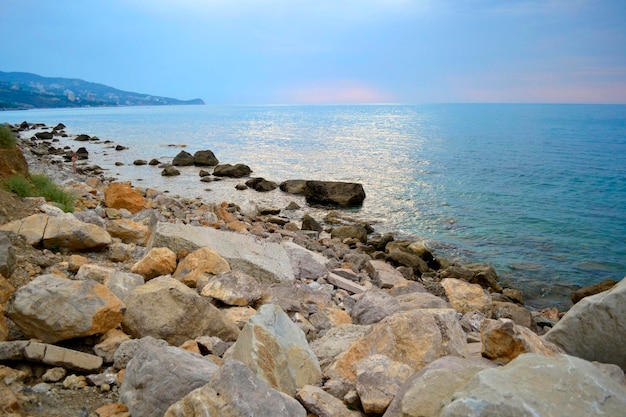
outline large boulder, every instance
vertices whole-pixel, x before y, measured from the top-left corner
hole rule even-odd
[[[477,372],[497,366],[487,360],[480,358],[463,358],[451,356],[443,356],[411,376],[395,393],[395,397],[385,412],[384,417],[438,417],[440,409],[447,399],[457,390],[463,387]]]
[[[211,150],[201,150],[194,153],[193,158],[193,164],[197,166],[215,166],[219,164],[219,162],[217,158]]]
[[[384,355],[376,354],[364,358],[356,364],[356,389],[360,399],[363,409],[366,414],[383,414],[391,402],[400,386],[414,373],[414,370],[406,364],[393,361]]]
[[[120,399],[128,408],[133,417],[148,417],[163,416],[169,406],[182,398],[190,392],[206,384],[217,370],[217,365],[201,356],[176,347],[165,346],[150,340],[144,340],[141,344],[126,368],[123,382],[120,391]]]
[[[172,165],[175,166],[190,166],[194,165],[194,157],[189,153],[185,151],[181,151],[173,158]]]
[[[136,222],[130,219],[123,218],[121,219],[117,219],[107,222],[106,227],[107,232],[114,238],[119,238],[124,243],[133,243],[138,245],[145,246],[149,237],[149,230],[148,226]]]
[[[362,204],[366,196],[362,184],[357,183],[345,182],[319,181],[306,181],[306,187],[305,194],[307,203],[345,207],[358,206]]]
[[[556,417],[621,416],[626,408],[626,388],[601,371],[591,363],[578,358],[566,355],[551,357],[534,354],[524,354],[503,367],[488,369],[476,373],[466,385],[441,402],[436,414],[429,415],[441,417],[466,417],[493,416],[506,417],[529,416]],[[420,416],[428,415],[420,412]]]
[[[504,364],[508,363],[523,353],[536,353],[548,356],[554,356],[563,352],[560,348],[552,343],[545,341],[526,327],[515,325],[513,320],[503,318],[498,320],[485,319],[481,324],[481,328],[482,356],[498,363]]]
[[[248,176],[252,171],[248,166],[244,164],[239,163],[234,165],[228,164],[223,164],[215,166],[213,173],[214,176],[223,177],[242,178],[240,177]]]
[[[373,326],[370,332],[350,345],[325,372],[328,377],[348,381],[352,383],[356,383],[356,371],[353,365],[368,356],[375,354],[382,354],[394,361],[406,364],[415,371],[419,370],[440,357],[449,355],[464,357],[466,345],[465,335],[456,317],[457,311],[450,309],[420,309],[399,313],[386,318]]]
[[[164,417],[187,417],[210,416],[233,417],[247,416],[264,417],[286,416],[295,417],[303,417],[307,415],[306,411],[298,401],[275,389],[254,374],[249,368],[239,361],[227,360],[212,376],[209,382],[203,386],[191,392],[179,401],[169,407]]]
[[[328,273],[329,259],[318,253],[309,250],[293,242],[287,241],[280,244],[286,251],[296,278],[303,280],[309,279],[316,280]]]
[[[46,248],[55,250],[66,249],[71,251],[92,250],[99,250],[108,247],[112,241],[111,235],[104,229],[93,224],[82,222],[69,213],[52,216],[46,214],[36,214],[1,226],[0,230],[10,231],[23,236],[30,245],[42,245]]]
[[[121,209],[123,208],[128,210],[133,214],[138,212],[145,208],[146,204],[146,200],[137,190],[132,187],[130,182],[126,182],[122,183],[111,183],[104,191],[104,202],[107,207]]]
[[[175,252],[184,249],[191,252],[203,247],[208,247],[223,257],[228,263],[232,269],[240,270],[256,278],[262,283],[293,282],[295,278],[290,259],[285,249],[279,244],[259,239],[249,235],[245,235],[203,227],[199,227],[177,223],[157,223],[148,244],[148,248],[157,247],[166,247]]]
[[[385,318],[401,311],[401,305],[396,299],[381,289],[374,288],[365,292],[359,299],[351,311],[351,315],[352,319],[355,324],[367,325],[377,323]]]
[[[388,289],[393,287],[398,284],[402,284],[408,282],[400,272],[388,263],[380,260],[371,260],[366,262],[365,269],[374,284],[379,288]]]
[[[313,385],[321,382],[321,369],[317,358],[309,346],[304,334],[282,309],[276,305],[266,304],[261,307],[256,314],[248,320],[231,351],[231,357],[244,363],[260,378],[273,387],[291,396],[295,395],[297,389],[309,384]]]
[[[446,278],[441,280],[441,284],[452,307],[462,314],[475,311],[479,311],[489,317],[491,316],[492,308],[492,299],[489,293],[483,289],[480,285],[468,283],[466,281],[453,278]]]
[[[266,192],[271,191],[277,188],[279,186],[275,182],[267,180],[263,178],[252,178],[244,183],[245,185],[259,192]]]
[[[137,288],[126,300],[126,313],[122,324],[125,331],[135,337],[149,336],[166,340],[171,344],[177,346],[190,339],[202,336],[216,336],[226,341],[235,341],[240,333],[238,327],[206,299],[176,279],[165,276],[156,278]]]
[[[240,306],[247,306],[257,301],[262,298],[264,294],[262,285],[254,278],[240,271],[225,271],[210,279],[200,292],[202,296],[216,299],[227,305]]]
[[[91,281],[73,281],[61,278],[55,275],[50,274],[39,276],[15,292],[6,307],[6,315],[12,319],[26,336],[40,339],[48,343],[53,343],[63,340],[104,333],[115,327],[123,320],[123,303],[110,291],[104,285]]]
[[[609,290],[595,295],[583,298],[568,311],[563,317],[543,338],[548,341],[560,346],[566,353],[592,361],[615,364],[626,370],[626,319],[626,277]]]

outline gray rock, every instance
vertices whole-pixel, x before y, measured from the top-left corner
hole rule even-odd
[[[457,390],[462,388],[477,372],[497,366],[486,359],[476,358],[469,359],[452,356],[444,356],[431,363],[411,376],[395,393],[395,397],[385,412],[384,417],[438,417],[440,409],[447,399]]]
[[[6,232],[0,231],[0,274],[6,278],[8,278],[12,275],[16,265],[16,261],[15,252],[10,240],[8,237]]]
[[[214,298],[228,305],[245,306],[252,304],[261,298],[264,294],[262,285],[254,278],[240,271],[227,271],[209,279],[206,285],[202,288],[201,295],[205,297],[209,297]]]
[[[366,196],[362,184],[357,183],[345,182],[319,181],[306,181],[305,190],[305,194],[307,203],[312,204],[330,205],[343,207],[358,206],[362,204]]]
[[[218,368],[213,362],[198,355],[179,348],[168,346],[163,346],[148,340],[141,343],[139,348],[128,364],[120,391],[120,401],[125,403],[133,417],[151,417],[164,415],[169,406],[182,398],[193,390],[206,384]]]
[[[267,180],[263,178],[252,178],[244,183],[245,185],[259,192],[266,192],[271,191],[279,187],[275,182]]]
[[[206,416],[235,417],[249,416],[260,417],[274,417],[278,416],[293,417],[303,417],[307,415],[306,410],[297,401],[281,392],[274,389],[264,381],[256,377],[250,369],[240,362],[233,360],[227,360],[213,375],[210,381],[205,385],[193,391],[169,408],[164,417],[191,417]]]
[[[219,162],[217,158],[211,150],[201,150],[194,153],[193,158],[193,164],[197,166],[215,166],[219,164]]]
[[[322,231],[322,228],[318,221],[308,214],[304,214],[302,218],[302,223],[301,230],[306,230],[320,232]]]
[[[214,176],[223,177],[242,178],[240,177],[248,176],[252,171],[248,166],[244,164],[239,163],[234,165],[229,164],[225,164],[217,165],[214,169],[213,174]]]
[[[329,329],[322,337],[311,342],[311,348],[317,357],[321,367],[324,371],[334,361],[336,357],[345,351],[356,341],[360,339],[371,330],[371,326],[367,326],[351,324],[346,324]]]
[[[323,287],[315,289],[308,285],[282,283],[280,284],[273,284],[266,288],[266,296],[263,301],[264,304],[274,304],[280,306],[282,310],[288,313],[300,313],[307,317],[317,312],[322,309],[333,306],[331,293]]]
[[[383,290],[377,289],[372,289],[365,292],[357,302],[351,312],[351,316],[355,324],[367,325],[376,323],[388,316],[390,316],[402,310],[398,301]]]
[[[401,284],[407,281],[402,274],[389,264],[383,261],[377,260],[371,260],[365,263],[365,270],[372,280],[372,281],[377,287],[385,289],[392,288],[394,285]]]
[[[364,358],[356,364],[356,388],[360,398],[363,409],[366,414],[383,414],[395,396],[398,389],[414,372],[412,368],[405,364],[393,361],[384,355],[376,354]]]
[[[147,249],[154,247],[167,247],[176,252],[182,249],[186,249],[190,252],[203,247],[207,247],[215,251],[228,261],[230,268],[240,270],[256,278],[262,283],[291,282],[295,280],[294,274],[290,259],[286,251],[281,245],[256,238],[250,235],[245,235],[203,227],[199,227],[177,223],[158,223],[148,243]]]
[[[163,339],[176,346],[180,345],[186,341],[203,335],[219,337],[227,341],[236,340],[239,333],[238,327],[220,311],[205,298],[177,280],[170,277],[165,276],[156,278],[141,286],[137,287],[131,295],[126,298],[126,312],[122,325],[126,332],[135,337],[151,336],[157,338]]]
[[[139,339],[133,339],[123,342],[116,350],[113,356],[113,368],[116,370],[120,370],[126,368],[129,362],[143,343],[151,343],[163,346],[169,346],[165,340],[160,339],[156,339],[150,336]]]
[[[315,252],[309,250],[295,243],[289,241],[281,243],[282,246],[286,251],[289,257],[294,274],[297,279],[304,280],[309,279],[316,280],[328,273],[327,267],[330,261],[323,256]]]
[[[440,410],[439,417],[474,417],[491,415],[503,417],[531,416],[554,417],[622,416],[626,407],[626,388],[613,380],[587,361],[567,355],[550,357],[534,354],[524,354],[503,367],[484,370],[478,373],[462,388],[458,390],[443,403],[447,404]]]
[[[104,283],[109,290],[124,303],[136,288],[144,284],[144,279],[142,275],[126,272],[116,270],[111,273],[105,281]]]
[[[543,338],[561,347],[566,353],[592,361],[615,364],[626,370],[626,319],[626,277],[609,290],[595,295],[584,298],[572,307],[563,317]]]
[[[394,297],[404,311],[415,309],[440,309],[451,308],[449,303],[441,298],[429,293],[417,292],[411,292],[413,293],[404,294]]]
[[[189,153],[185,151],[180,151],[174,158],[172,162],[173,167],[174,166],[190,166],[194,165],[194,157]]]
[[[248,320],[231,351],[231,357],[244,363],[261,379],[265,381],[273,387],[291,396],[295,395],[296,390],[308,384],[318,384],[321,380],[321,369],[317,358],[309,346],[304,334],[278,306],[269,304],[261,307],[255,315]]]
[[[162,171],[161,174],[161,176],[176,176],[180,175],[180,171],[179,170],[172,166],[165,166]]]

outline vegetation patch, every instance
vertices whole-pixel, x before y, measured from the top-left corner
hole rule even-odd
[[[12,148],[17,145],[17,140],[16,136],[12,130],[8,126],[4,125],[0,125],[0,149],[8,149]]]
[[[17,195],[22,198],[29,197],[44,197],[49,202],[53,203],[65,212],[73,212],[76,199],[74,195],[64,190],[46,176],[42,174],[33,174],[28,178],[22,175],[16,174],[4,179],[2,183],[4,189]]]

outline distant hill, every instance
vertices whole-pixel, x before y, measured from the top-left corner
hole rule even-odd
[[[105,85],[77,79],[45,77],[30,73],[18,72],[0,72],[0,110],[41,108],[80,107],[113,106],[173,105],[200,104],[205,104],[202,99],[197,99],[185,101],[175,99],[119,90]]]

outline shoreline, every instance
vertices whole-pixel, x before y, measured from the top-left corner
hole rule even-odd
[[[194,388],[187,387],[156,407],[148,400],[134,401],[156,387],[170,393],[182,384],[161,376],[145,384],[143,373],[163,372],[186,379],[175,370],[208,366],[211,372],[231,372],[234,362],[243,362],[242,372],[256,372],[256,377],[299,401],[310,411],[333,405],[345,412],[346,404],[356,416],[379,414],[408,394],[399,385],[415,383],[410,375],[431,365],[439,370],[439,360],[506,369],[520,363],[523,370],[544,362],[549,374],[554,376],[556,361],[569,361],[562,348],[548,339],[575,308],[565,314],[554,307],[534,312],[524,306],[523,293],[513,288],[502,288],[494,269],[488,265],[460,265],[435,256],[423,242],[399,239],[389,234],[374,234],[366,224],[334,210],[318,221],[294,214],[295,221],[281,214],[307,210],[291,206],[262,213],[258,206],[243,208],[230,203],[209,204],[193,199],[171,197],[157,190],[105,179],[92,164],[81,165],[76,175],[71,175],[72,148],[57,154],[52,142],[20,140],[30,170],[43,165],[51,178],[76,195],[79,209],[73,216],[39,200],[39,213],[3,225],[1,230],[21,233],[13,243],[20,259],[8,278],[15,291],[3,308],[11,326],[0,338],[0,361],[35,361],[32,367],[55,366],[90,375],[50,377],[49,373],[15,381],[12,391],[50,398],[72,398],[49,403],[33,412],[37,402],[20,395],[14,400],[34,415],[73,415],[72,406],[101,410],[113,401],[121,415],[159,415]],[[367,373],[374,387],[380,387],[400,372],[382,406],[361,388],[360,372]],[[606,333],[589,338],[565,324],[565,333],[584,346],[604,346]],[[594,317],[586,302],[578,304],[595,327],[610,326],[613,321]],[[33,355],[33,349],[65,350],[62,364],[50,357]],[[29,312],[21,304],[43,305],[37,294],[42,294],[55,311]],[[292,370],[303,373],[295,386],[273,376]],[[78,315],[96,325],[71,327],[65,320]],[[606,375],[623,384],[623,372],[610,364]],[[618,351],[601,358],[607,363],[620,364],[619,343],[614,343]],[[282,347],[299,350],[294,361],[283,359]],[[93,300],[109,313],[82,311]],[[579,382],[593,372],[595,378],[605,378],[592,368],[574,377]],[[308,403],[306,395],[309,389],[316,389],[317,404]],[[47,154],[62,155],[63,163],[44,161]],[[265,353],[246,361],[259,342]],[[530,397],[546,394],[545,403],[554,399],[548,391],[540,389]],[[624,284],[609,292],[607,298],[619,297]],[[140,369],[154,359],[155,370]],[[142,406],[163,408],[141,413]],[[48,232],[62,231],[56,241]],[[32,233],[43,223],[42,234]],[[602,350],[587,359],[595,361]],[[267,335],[254,341],[251,335]],[[374,368],[361,369],[370,361]],[[379,361],[386,371],[377,371]],[[254,403],[259,398],[243,396]],[[572,365],[562,364],[569,373]]]
[[[155,166],[142,166],[134,165],[125,159],[124,153],[127,149],[124,145],[105,140],[100,140],[94,135],[91,140],[77,142],[73,140],[81,134],[66,133],[63,129],[64,136],[58,135],[55,140],[59,143],[74,150],[84,146],[89,152],[89,159],[78,161],[78,169],[93,166],[100,167],[97,162],[106,161],[101,172],[87,174],[108,181],[129,181],[137,188],[154,188],[173,198],[184,198],[201,200],[211,204],[219,204],[223,201],[241,206],[255,205],[261,207],[276,209],[284,208],[293,202],[301,206],[302,210],[288,211],[282,210],[282,214],[292,220],[297,220],[306,212],[318,218],[323,217],[333,209],[308,206],[303,197],[285,193],[277,189],[269,192],[258,192],[251,189],[235,190],[235,186],[244,182],[250,178],[213,178],[220,181],[206,182],[205,194],[198,194],[191,196],[182,196],[176,192],[176,184],[195,182],[199,182],[198,172],[202,167],[176,167],[182,174],[176,177],[160,177],[161,170]],[[555,306],[564,311],[572,306],[570,295],[582,287],[578,285],[565,283],[548,286],[539,280],[528,280],[522,283],[517,283],[510,279],[502,279],[505,285],[520,289],[525,293],[528,307],[537,310]],[[340,212],[361,222],[374,226],[381,224],[381,233],[389,233],[399,239],[418,240],[426,241],[433,250],[443,253],[444,257],[451,256],[451,262],[464,264],[489,263],[489,259],[479,259],[474,255],[466,252],[464,248],[406,233],[402,233],[384,224],[385,220],[369,219],[347,209],[340,209]],[[72,181],[71,168],[67,166],[71,162],[58,153],[38,157],[37,162],[43,173],[55,177],[61,182]],[[38,129],[25,131],[31,136],[38,131],[50,131],[53,126],[39,126]],[[170,144],[169,147],[185,150],[186,144]],[[164,164],[170,164],[173,157],[157,158]]]

